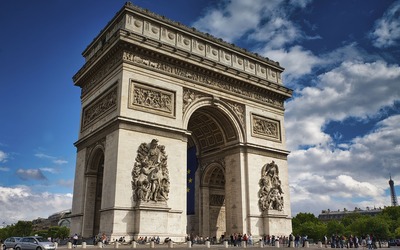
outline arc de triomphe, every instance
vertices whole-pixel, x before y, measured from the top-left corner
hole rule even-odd
[[[288,235],[292,231],[288,176],[287,155],[284,125],[284,101],[292,96],[292,90],[283,86],[281,76],[283,69],[278,63],[182,25],[128,3],[123,7],[84,51],[85,63],[73,78],[75,85],[81,87],[81,122],[77,150],[77,157],[71,221],[71,233],[77,233],[84,237],[90,237],[104,233],[112,239],[124,236],[128,239],[153,236],[168,237],[176,241],[183,241],[188,234],[219,238],[223,235],[238,233],[252,234],[255,239],[264,235]]]

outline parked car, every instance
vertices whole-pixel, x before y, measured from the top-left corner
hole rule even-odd
[[[6,239],[3,243],[3,250],[5,250],[9,248],[15,248],[15,246],[19,241],[22,238],[20,237],[10,237]]]
[[[16,243],[15,250],[55,250],[56,248],[55,244],[42,237],[38,236],[31,236],[27,237],[23,237],[17,244]]]

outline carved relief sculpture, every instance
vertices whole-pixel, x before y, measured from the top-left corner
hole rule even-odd
[[[266,164],[262,167],[261,178],[259,182],[260,187],[259,196],[259,206],[262,211],[269,210],[275,210],[282,211],[284,203],[282,194],[283,194],[282,188],[281,186],[281,182],[279,178],[279,171],[278,167],[274,161],[270,163]]]
[[[136,160],[132,172],[132,179],[133,199],[136,201],[145,201],[143,202],[155,201],[155,202],[168,200],[169,186],[170,186],[169,177],[169,172],[167,166],[167,155],[165,151],[165,146],[159,145],[157,139],[153,139],[150,144],[146,143],[142,143],[138,148]]]

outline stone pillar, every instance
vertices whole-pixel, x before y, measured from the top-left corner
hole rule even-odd
[[[0,244],[0,249],[2,250],[3,248],[3,244]]]
[[[187,246],[188,248],[192,248],[192,242],[191,241],[187,241]]]
[[[132,241],[131,248],[136,248],[137,246],[137,245],[136,241]]]
[[[207,240],[205,244],[206,246],[206,248],[210,248],[210,241]]]
[[[275,241],[275,244],[276,248],[280,248],[280,244],[279,241]]]
[[[225,248],[228,248],[228,241],[224,241],[223,244]]]
[[[73,243],[69,242],[67,244],[67,249],[72,249],[72,244]]]
[[[291,241],[290,244],[289,248],[290,246],[290,248],[294,248],[294,241]]]
[[[318,241],[318,248],[322,248],[322,242],[320,241]]]
[[[97,247],[102,248],[103,247],[103,243],[100,241],[97,242]]]
[[[246,241],[242,241],[242,246],[243,248],[247,248],[247,242]]]
[[[150,248],[155,248],[155,244],[154,241],[150,241]]]
[[[119,248],[119,243],[120,242],[116,241],[115,242],[114,248]]]
[[[84,240],[82,243],[82,248],[86,248],[87,246],[87,244]]]
[[[56,250],[58,247],[58,242],[54,242]],[[0,248],[1,250],[2,248],[3,247]]]
[[[171,239],[169,242],[168,240],[168,248],[173,248],[173,246],[174,248],[173,243]]]
[[[307,241],[305,241],[305,248],[309,248],[309,242]]]
[[[260,248],[264,248],[264,241],[260,239],[259,243],[260,241]]]

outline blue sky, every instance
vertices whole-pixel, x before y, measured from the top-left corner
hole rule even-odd
[[[289,166],[292,214],[311,212],[318,215],[322,209],[351,209],[390,205],[388,181],[390,173],[396,184],[400,183],[400,1],[386,0],[245,0],[195,0],[134,0],[134,4],[219,38],[279,62],[284,68],[284,85],[294,90],[294,96],[286,102],[285,122],[288,147],[290,151]],[[73,85],[72,77],[84,63],[82,52],[126,1],[116,0],[105,1],[51,0],[29,1],[0,1],[0,4],[0,134],[0,220],[8,224],[18,220],[45,217],[71,207],[76,151],[73,144],[78,136],[80,113],[80,89]]]

